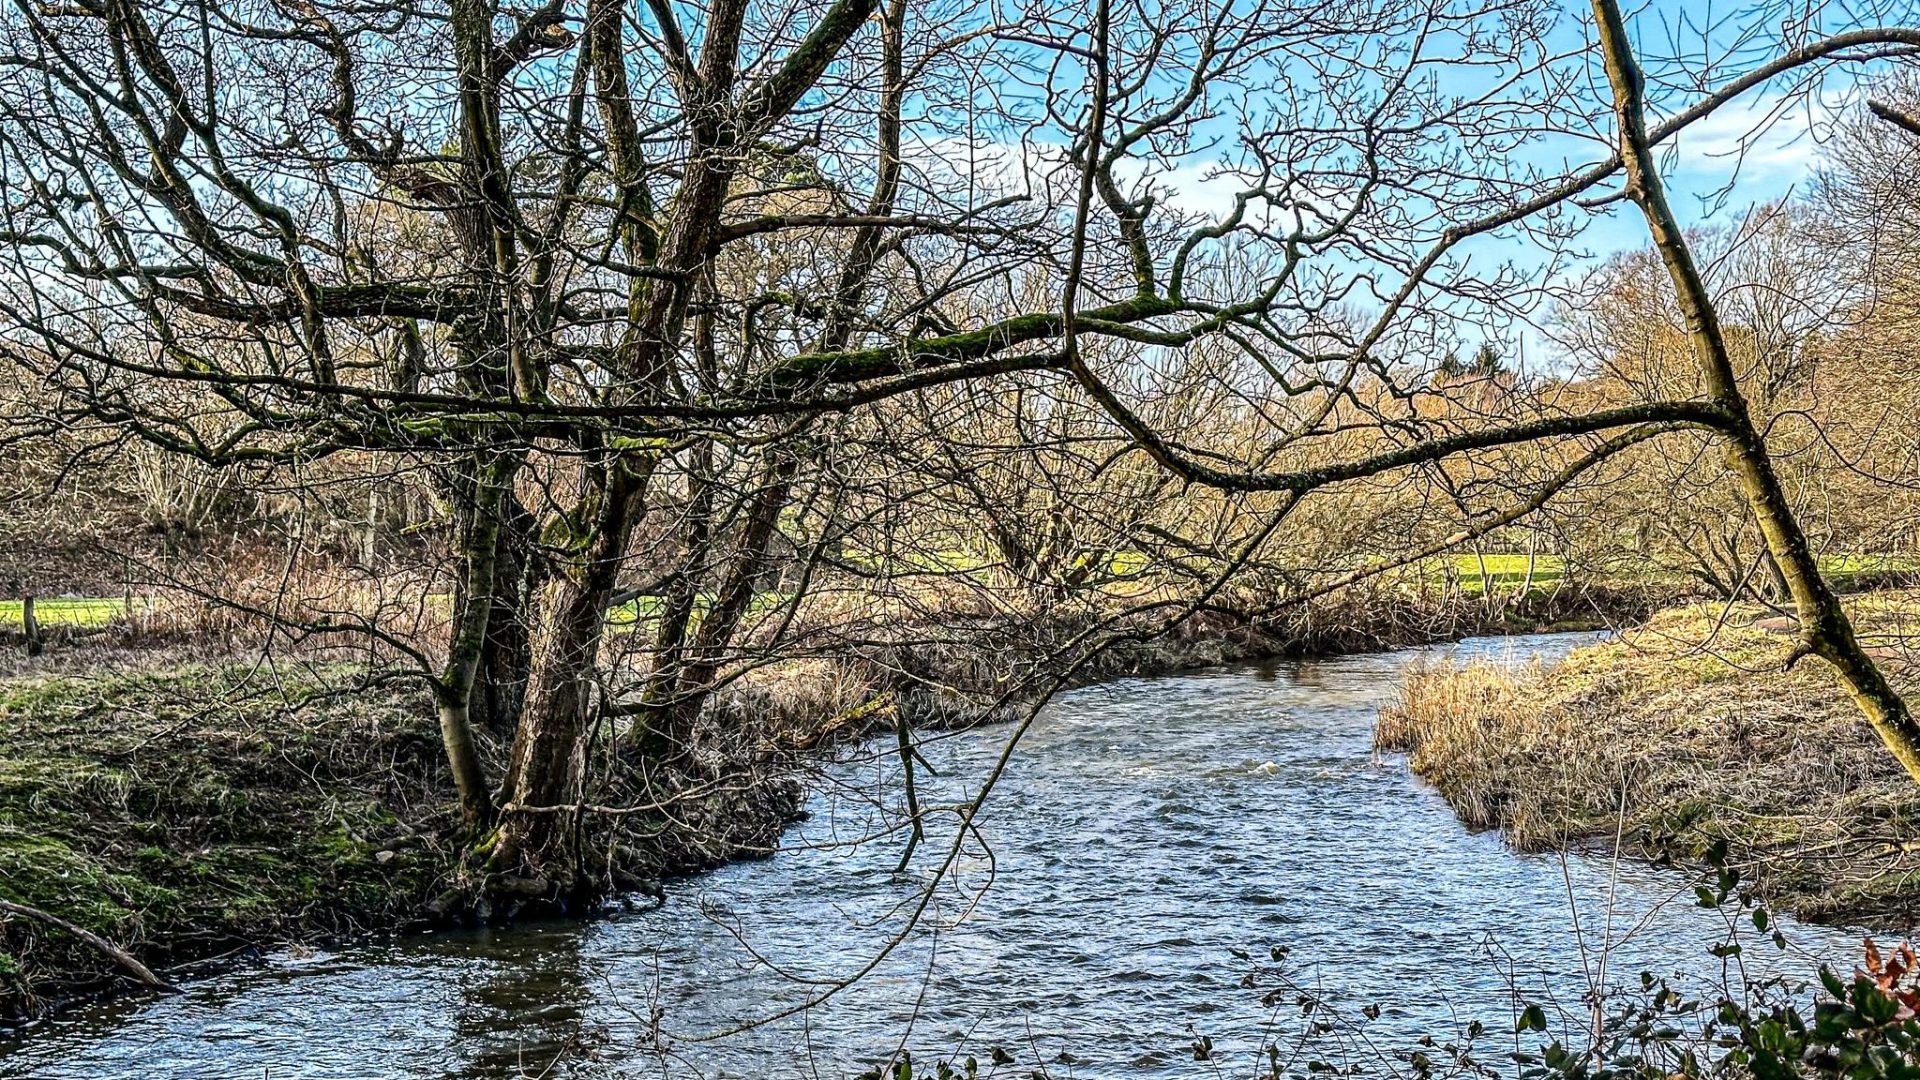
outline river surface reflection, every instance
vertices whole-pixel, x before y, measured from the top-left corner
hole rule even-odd
[[[857,843],[899,821],[899,761],[884,751],[833,766],[782,853],[675,885],[664,907],[597,922],[415,938],[275,961],[198,982],[177,996],[84,1008],[0,1044],[0,1077],[441,1077],[852,1076],[906,1046],[922,1061],[1005,1048],[1028,1070],[1045,1061],[1055,1077],[1253,1076],[1258,1046],[1299,1029],[1294,997],[1263,1005],[1272,971],[1241,985],[1255,967],[1278,968],[1358,1019],[1368,1004],[1383,1010],[1367,1027],[1376,1046],[1456,1033],[1472,1017],[1511,1031],[1511,980],[1556,1000],[1574,1017],[1604,944],[1609,984],[1637,983],[1641,969],[1711,979],[1724,970],[1705,950],[1727,934],[1727,917],[1694,906],[1690,877],[1595,856],[1522,856],[1460,826],[1442,800],[1369,746],[1372,720],[1407,663],[1437,650],[1518,659],[1562,654],[1577,638],[1478,639],[1456,646],[1112,682],[1063,695],[1027,734],[949,881],[937,888],[926,916],[874,970],[814,1008],[788,1012],[871,962],[921,895],[950,838],[951,816],[938,820],[907,874],[895,875],[905,835]],[[923,736],[920,748],[939,776],[919,778],[924,801],[950,804],[977,789],[1011,730]],[[1787,923],[1795,950],[1750,949],[1747,962],[1805,973],[1815,957],[1850,958],[1857,936]],[[1210,1038],[1217,1062],[1196,1063],[1192,1043]]]

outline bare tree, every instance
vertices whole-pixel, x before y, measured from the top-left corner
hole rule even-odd
[[[117,431],[216,467],[388,459],[431,471],[453,524],[450,625],[442,640],[399,631],[372,612],[272,613],[304,635],[371,639],[430,683],[485,890],[569,901],[597,889],[588,751],[613,744],[656,791],[689,753],[715,693],[793,638],[813,571],[844,559],[845,423],[878,422],[968,384],[989,395],[1038,384],[1079,411],[1039,441],[1112,448],[1086,475],[1118,479],[1134,509],[1109,521],[1034,505],[997,522],[1017,573],[1063,586],[1123,541],[1185,560],[1167,591],[1122,607],[1142,635],[1217,603],[1228,582],[1342,485],[1435,480],[1441,464],[1545,442],[1564,454],[1523,489],[1493,487],[1460,528],[1269,598],[1282,607],[1518,521],[1600,462],[1678,426],[1706,427],[1730,439],[1765,530],[1809,621],[1810,647],[1839,666],[1903,761],[1920,768],[1905,710],[1858,648],[1793,522],[1711,327],[1700,334],[1707,391],[1586,409],[1504,392],[1436,410],[1429,359],[1461,345],[1462,329],[1523,312],[1543,295],[1531,271],[1471,258],[1475,240],[1528,234],[1561,251],[1575,202],[1624,171],[1637,198],[1657,189],[1649,149],[1769,79],[1865,58],[1913,55],[1920,32],[1887,28],[1805,38],[1711,86],[1651,130],[1628,95],[1618,150],[1574,174],[1511,168],[1516,150],[1602,123],[1611,113],[1579,91],[1590,53],[1554,47],[1555,7],[1537,0],[1177,3],[1101,0],[926,10],[892,0],[547,3],[515,12],[478,0],[423,7],[282,0],[87,0],[49,8],[22,0],[6,16],[0,82],[6,357],[39,388],[45,422]],[[894,440],[892,451],[993,502],[964,440],[925,458],[926,440]],[[622,676],[605,665],[609,611],[637,605],[640,669]],[[1147,511],[1171,487],[1213,490],[1182,534]],[[503,774],[489,776],[475,698],[513,733]],[[1071,642],[1055,681],[1112,637],[1092,632]],[[1166,373],[1198,355],[1205,394]],[[800,564],[794,590],[764,588],[785,560]],[[920,413],[929,440],[952,435],[942,415]]]

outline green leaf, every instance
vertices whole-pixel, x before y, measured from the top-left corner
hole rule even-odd
[[[1834,998],[1840,1001],[1845,1001],[1848,996],[1848,991],[1846,986],[1830,967],[1822,965],[1819,970],[1819,978],[1827,992]]]
[[[1900,1006],[1896,999],[1861,980],[1856,986],[1855,1008],[1872,1026],[1882,1026],[1892,1021],[1897,1014]]]

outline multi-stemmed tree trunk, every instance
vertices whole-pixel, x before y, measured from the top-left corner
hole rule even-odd
[[[609,449],[592,455],[580,478],[582,494],[572,509],[552,516],[541,537],[556,552],[541,603],[534,659],[505,785],[504,818],[492,851],[492,867],[526,877],[565,897],[588,887],[579,834],[600,642],[660,452]],[[687,111],[689,142],[676,199],[663,228],[636,215],[621,220],[618,238],[630,260],[650,260],[662,273],[631,279],[626,295],[629,318],[613,359],[642,395],[667,398],[700,273],[709,273],[727,197],[754,138],[796,105],[878,6],[877,0],[838,0],[768,79],[737,93],[739,37],[749,9],[745,0],[723,0],[710,10],[698,58],[682,53],[675,75]],[[647,201],[643,137],[631,110],[627,71],[620,52],[621,7],[606,0],[589,4],[584,41],[613,174],[635,208]],[[710,653],[730,639],[749,603],[755,574],[740,586],[730,577],[715,608],[703,618],[700,642]],[[788,489],[780,482],[765,487],[740,543],[739,563],[756,572]],[[870,250],[853,284],[862,287],[871,268]],[[897,128],[898,93],[887,98]],[[898,33],[889,49],[898,70]],[[898,153],[898,130],[884,145]]]
[[[505,819],[492,852],[492,866],[522,880],[514,885],[570,899],[587,888],[578,838],[586,773],[586,759],[595,711],[599,652],[609,604],[623,569],[626,545],[652,469],[651,460],[613,451],[596,460],[593,487],[600,498],[579,508],[588,517],[547,529],[553,567],[538,616],[535,651],[525,706],[520,715],[503,789]]]
[[[659,457],[651,451],[609,453],[584,472],[580,502],[542,530],[565,536],[543,595],[535,656],[505,785],[504,819],[490,865],[531,877],[563,896],[589,887],[579,844],[588,748],[595,715],[594,686],[605,623]],[[626,302],[632,319],[617,350],[618,362],[643,391],[666,397],[700,272],[708,272],[727,194],[735,182],[749,138],[789,111],[880,4],[875,0],[840,0],[785,60],[777,75],[738,94],[735,43],[748,8],[744,0],[726,0],[711,11],[699,59],[685,58],[679,90],[688,100],[690,144],[675,204],[662,231],[635,219],[622,222],[620,240],[631,260],[650,259],[670,275],[631,281]],[[676,577],[664,617],[654,685],[671,678],[670,699],[648,714],[642,744],[663,760],[678,752],[709,694],[723,654],[745,619],[791,489],[797,457],[777,450],[753,492],[712,601],[696,623],[691,619],[710,546],[709,506],[690,520],[687,562]],[[617,178],[642,176],[642,137],[630,110],[626,68],[618,56],[620,8],[597,0],[586,16],[593,86],[608,139],[612,171]],[[882,220],[892,213],[899,175],[905,4],[894,0],[883,20],[883,89],[878,116],[880,163],[866,215]],[[854,313],[875,267],[882,230],[871,223],[855,229],[820,340],[821,351],[844,348],[852,333]],[[696,490],[695,502],[711,501],[713,492]],[[713,481],[695,474],[695,488]],[[692,347],[706,349],[704,332]]]

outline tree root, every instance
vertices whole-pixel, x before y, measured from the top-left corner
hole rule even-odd
[[[102,937],[65,919],[40,909],[6,900],[0,900],[0,912],[35,919],[62,930],[115,961],[143,985],[166,992],[177,992],[177,988],[160,977],[130,953]]]
[[[505,900],[514,911],[524,904],[540,900],[552,890],[552,885],[544,875],[521,876],[502,873],[493,873],[463,881],[448,888],[426,904],[423,910],[431,921],[446,923],[464,917],[480,923],[492,922],[494,900]]]

